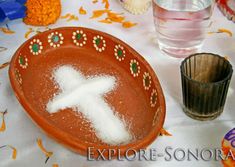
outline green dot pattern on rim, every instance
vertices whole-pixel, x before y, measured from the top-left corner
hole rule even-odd
[[[133,73],[137,73],[138,71],[138,65],[135,63],[133,63],[131,67],[133,72]]]
[[[120,57],[124,56],[123,55],[123,51],[119,49],[117,52],[117,55]]]
[[[19,61],[21,65],[25,65],[25,61],[23,57],[21,57],[23,56],[19,57]]]
[[[97,38],[95,41],[95,42],[97,46],[100,45],[101,41],[101,40]]]
[[[76,39],[79,40],[83,37],[82,36],[80,33],[76,35]]]
[[[39,50],[39,44],[36,44],[36,43],[32,45],[32,48],[33,52],[38,52]]]
[[[59,42],[60,39],[59,36],[55,35],[52,37],[53,42],[55,43]]]

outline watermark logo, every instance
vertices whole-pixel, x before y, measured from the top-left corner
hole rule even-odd
[[[88,150],[87,159],[90,161],[100,160],[109,161],[113,159],[116,159],[120,161],[128,160],[129,161],[133,161],[137,160],[142,161],[157,161],[161,158],[162,158],[166,161],[170,161],[174,160],[179,161],[219,161],[223,160],[232,159],[235,161],[235,154],[233,154],[232,150],[229,150],[226,155],[224,155],[223,150],[219,148],[215,148],[213,149],[209,148],[197,149],[175,148],[174,148],[170,146],[166,146],[163,152],[159,152],[156,148],[152,148],[147,150],[142,149],[138,150],[139,151],[130,148],[123,153],[121,153],[121,150],[117,149],[96,149],[93,147],[89,147]]]

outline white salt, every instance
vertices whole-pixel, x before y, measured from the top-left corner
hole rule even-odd
[[[110,91],[114,90],[116,81],[115,77],[105,75],[101,76],[91,77],[87,78],[78,71],[71,66],[62,66],[53,71],[53,77],[60,89],[60,92],[53,99],[48,102],[47,107],[47,111],[50,113],[54,113],[59,111],[63,109],[70,108],[78,110],[90,121],[96,133],[97,137],[101,139],[104,142],[111,145],[116,145],[128,143],[132,138],[131,134],[128,131],[124,120],[120,119],[120,117],[114,112],[109,104],[105,101],[103,96]]]

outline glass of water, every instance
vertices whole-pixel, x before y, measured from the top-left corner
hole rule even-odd
[[[155,27],[157,32],[159,48],[168,55],[179,58],[183,58],[188,56],[191,54],[195,53],[200,49],[205,38],[207,28],[211,25],[210,19],[214,6],[214,0],[153,0],[153,10]]]

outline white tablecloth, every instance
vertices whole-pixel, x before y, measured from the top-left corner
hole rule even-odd
[[[163,151],[168,146],[175,148],[195,149],[196,148],[209,148],[213,149],[221,147],[221,141],[225,134],[235,126],[235,94],[233,90],[235,89],[235,77],[233,76],[226,105],[224,112],[220,117],[213,121],[205,122],[195,121],[188,117],[182,112],[181,87],[179,67],[182,59],[175,59],[161,54],[155,42],[155,34],[152,13],[152,9],[142,15],[132,15],[122,9],[117,1],[110,1],[110,7],[113,11],[120,12],[124,12],[126,17],[130,20],[139,24],[131,29],[124,29],[118,24],[106,25],[89,19],[94,9],[103,9],[102,3],[92,4],[91,0],[82,1],[72,0],[68,1],[62,0],[63,9],[62,14],[71,13],[78,14],[78,9],[82,6],[88,11],[88,15],[79,16],[79,21],[66,22],[65,20],[60,20],[49,28],[65,26],[82,26],[103,31],[119,38],[127,43],[135,49],[149,62],[156,73],[162,85],[166,99],[167,113],[164,127],[174,136],[170,137],[159,137],[149,148],[156,148],[159,153]],[[34,167],[52,166],[53,163],[57,163],[61,167],[87,167],[98,166],[106,167],[110,166],[114,167],[119,166],[151,167],[162,166],[173,167],[177,166],[184,167],[212,167],[221,166],[220,161],[213,161],[205,162],[196,160],[179,162],[175,160],[168,162],[163,158],[159,158],[155,161],[148,162],[148,161],[119,162],[116,160],[109,162],[88,162],[86,158],[72,152],[61,146],[46,136],[35,125],[25,113],[23,109],[16,99],[11,88],[8,77],[8,69],[0,70],[0,110],[9,109],[6,118],[7,129],[4,133],[0,133],[0,145],[10,144],[17,148],[18,154],[16,161],[11,159],[11,149],[0,149],[0,166],[3,167]],[[9,22],[9,27],[17,33],[11,35],[7,35],[0,32],[0,46],[8,47],[8,50],[0,53],[0,64],[10,60],[17,48],[26,40],[24,35],[30,26],[26,26],[21,20],[17,20]],[[230,37],[226,34],[215,34],[207,36],[205,43],[201,51],[217,53],[223,56],[228,56],[232,64],[235,65],[235,37]],[[235,24],[227,20],[216,7],[213,16],[213,24],[209,31],[217,31],[218,28],[227,28],[235,33]],[[45,165],[45,157],[36,144],[36,138],[42,138],[44,144],[47,149],[51,150],[55,153]]]

